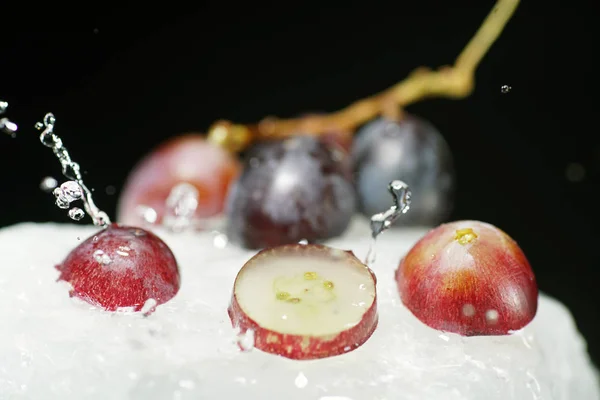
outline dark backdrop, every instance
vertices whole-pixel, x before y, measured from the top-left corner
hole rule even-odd
[[[183,8],[160,2],[165,8],[100,9],[90,4],[80,8],[14,10],[4,2],[0,8],[0,97],[10,101],[9,116],[22,126],[19,137],[0,136],[2,195],[0,226],[27,220],[67,222],[67,217],[37,186],[45,175],[58,176],[59,166],[49,150],[40,145],[32,125],[49,110],[57,114],[57,128],[75,159],[82,164],[89,186],[96,188],[97,202],[113,216],[117,197],[104,192],[108,184],[119,190],[130,167],[156,144],[181,132],[204,130],[219,117],[249,123],[267,115],[290,116],[309,111],[330,111],[392,85],[418,65],[438,66],[452,62],[493,5],[492,1],[437,1],[362,2],[348,1],[336,5],[277,2],[269,3],[200,1]],[[567,304],[588,341],[596,363],[600,363],[598,279],[598,220],[596,187],[600,168],[600,146],[593,92],[597,83],[596,45],[597,27],[593,2],[525,1],[479,68],[475,93],[467,100],[428,100],[408,109],[430,120],[442,131],[455,154],[459,180],[458,200],[452,219],[480,219],[500,226],[518,241],[532,263],[541,289]],[[501,85],[511,85],[509,94],[501,94]]]

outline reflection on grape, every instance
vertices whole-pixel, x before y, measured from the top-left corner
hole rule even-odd
[[[342,151],[336,150],[313,137],[300,136],[278,141],[262,142],[248,152],[243,172],[239,180],[233,186],[229,196],[227,205],[228,223],[227,234],[232,241],[248,248],[261,248],[297,242],[301,240],[316,241],[340,235],[347,227],[355,209],[355,196],[351,181],[351,173],[349,159]]]
[[[454,172],[452,158],[449,147],[435,127],[428,122],[415,116],[407,115],[399,122],[380,118],[369,123],[360,130],[355,137],[352,152],[354,175],[360,211],[368,217],[390,207],[389,195],[386,188],[390,181],[399,179],[410,185],[412,193],[411,209],[397,226],[410,225],[435,225],[447,217],[452,207],[454,183]]]

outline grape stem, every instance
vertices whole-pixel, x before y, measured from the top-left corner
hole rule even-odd
[[[216,143],[233,152],[243,151],[253,141],[283,138],[300,133],[310,135],[320,135],[334,130],[346,135],[351,135],[356,127],[380,115],[396,119],[402,116],[402,109],[408,105],[430,97],[444,97],[454,99],[461,99],[471,95],[475,85],[474,73],[479,64],[492,45],[498,38],[519,4],[519,0],[498,0],[476,33],[459,55],[452,66],[444,66],[435,71],[425,67],[418,67],[402,81],[382,92],[360,100],[341,110],[329,114],[308,116],[290,119],[266,118],[256,124],[249,125],[235,124],[225,120],[218,121],[209,129],[208,136],[209,141]]]

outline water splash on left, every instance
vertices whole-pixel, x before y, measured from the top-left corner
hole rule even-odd
[[[53,150],[61,165],[63,175],[69,180],[54,189],[53,193],[56,199],[56,205],[62,209],[69,209],[68,214],[70,218],[77,221],[82,219],[84,215],[84,211],[77,207],[71,208],[71,203],[77,201],[81,201],[86,212],[92,219],[95,226],[107,227],[111,222],[107,214],[99,209],[95,204],[92,198],[92,193],[85,185],[81,174],[79,164],[73,161],[68,151],[64,146],[61,138],[54,133],[54,129],[56,120],[52,113],[47,113],[42,122],[36,123],[35,128],[41,131],[40,138],[41,143]]]
[[[10,135],[14,137],[18,128],[17,124],[16,124],[4,116],[3,118],[0,118],[0,131]],[[8,106],[8,102],[0,100],[0,115],[4,114]]]

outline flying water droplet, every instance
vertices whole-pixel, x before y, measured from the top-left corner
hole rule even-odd
[[[83,197],[83,191],[81,187],[77,182],[73,181],[67,181],[60,185],[60,189],[68,201],[71,202],[79,200]]]
[[[68,212],[69,217],[74,220],[76,221],[80,221],[85,215],[85,212],[81,209],[77,207],[72,207]]]
[[[18,130],[18,125],[6,118],[1,118],[0,121],[0,131],[2,131],[14,137],[17,130]]]
[[[501,92],[502,94],[506,94],[510,92],[512,89],[512,87],[508,85],[502,85],[501,88]]]
[[[62,209],[69,209],[70,207],[70,203],[60,188],[56,188],[53,192],[56,198],[55,202],[58,207]]]
[[[94,259],[99,263],[103,265],[107,265],[111,263],[112,259],[102,250],[96,250],[93,254]]]
[[[1,118],[0,121],[0,131],[2,131],[14,137],[16,132],[18,128],[18,126],[7,118]],[[4,101],[0,101],[0,114],[4,113],[8,107],[8,103]]]
[[[401,215],[406,213],[409,210],[411,201],[411,191],[408,185],[402,181],[398,180],[393,180],[388,186],[388,190],[393,198],[394,204],[387,211],[373,215],[370,223],[372,237],[371,242],[365,261],[366,265],[372,265],[375,261],[375,245],[377,237],[383,232],[391,227],[391,226]]]
[[[40,184],[40,189],[45,192],[50,192],[55,189],[58,185],[58,183],[56,179],[52,177],[48,176],[43,179]]]

